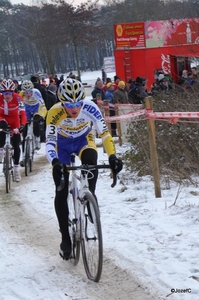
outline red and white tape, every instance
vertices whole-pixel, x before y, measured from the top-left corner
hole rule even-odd
[[[133,118],[138,116],[143,115],[146,113],[145,109],[144,109],[142,110],[141,110],[130,112],[126,114],[118,116],[111,116],[113,117],[105,116],[105,119],[108,124],[109,123],[115,121],[121,120],[125,120]]]
[[[199,118],[199,112],[154,112],[151,110],[142,109],[142,110],[133,111],[123,115],[115,116],[109,117],[111,116],[105,116],[105,118],[106,122],[110,123],[110,122],[122,120],[126,120],[137,117],[138,116],[145,115],[146,117],[146,119],[170,119],[177,118],[175,119],[184,118]]]
[[[199,118],[199,112],[150,112],[146,110],[146,118],[154,119],[165,118]]]

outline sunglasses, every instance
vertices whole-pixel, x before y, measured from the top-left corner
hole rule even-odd
[[[5,95],[12,95],[14,93],[11,91],[2,91],[2,94]]]
[[[24,94],[28,94],[32,93],[32,90],[27,90],[29,91],[24,91]]]
[[[77,102],[75,103],[67,103],[63,104],[66,105],[64,106],[70,109],[75,108],[76,108],[80,107],[82,103],[81,102]]]

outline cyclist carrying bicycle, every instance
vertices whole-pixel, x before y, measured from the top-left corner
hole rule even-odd
[[[11,136],[11,142],[14,149],[14,156],[13,154],[14,160],[14,181],[19,182],[21,178],[19,167],[20,151],[20,133],[22,132],[27,120],[26,117],[25,109],[23,100],[20,95],[14,92],[15,88],[14,82],[10,79],[4,79],[0,84],[0,128],[6,130],[10,126],[12,138]],[[3,149],[5,142],[6,133],[2,131],[0,133],[0,164],[3,160]]]
[[[45,119],[47,111],[41,94],[39,90],[35,88],[34,87],[33,83],[29,80],[24,80],[26,81],[22,82],[20,95],[21,95],[24,101],[27,119],[28,123],[31,119],[31,115],[33,114],[33,132],[35,136],[35,147],[38,151],[41,147],[40,141],[42,133],[43,129],[44,131]],[[21,166],[24,166],[24,146],[25,138],[27,134],[27,123],[23,132],[23,140],[22,145],[23,159],[20,163]]]
[[[57,94],[60,102],[54,105],[48,112],[46,123],[46,154],[47,158],[53,167],[53,177],[56,189],[55,194],[55,209],[60,229],[62,240],[60,246],[60,254],[65,259],[69,259],[71,252],[71,242],[68,229],[68,207],[67,203],[69,176],[66,166],[70,164],[71,154],[76,153],[83,164],[89,164],[93,165],[97,164],[97,149],[92,132],[91,123],[92,122],[103,142],[104,147],[109,157],[109,161],[112,171],[116,173],[120,172],[122,170],[123,164],[121,160],[116,157],[115,152],[115,146],[104,119],[97,105],[90,100],[85,98],[85,91],[82,83],[75,79],[69,78],[61,82],[59,85]],[[89,187],[94,195],[98,175],[98,171],[94,169],[92,178],[89,179]],[[64,169],[65,185],[63,190],[57,192],[57,188],[60,184],[62,169]]]

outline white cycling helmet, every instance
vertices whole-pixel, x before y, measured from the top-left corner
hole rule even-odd
[[[26,80],[22,82],[21,89],[25,91],[27,91],[28,89],[28,91],[34,88],[34,87],[33,83],[29,80]]]
[[[69,78],[67,78],[60,83],[58,88],[57,95],[60,101],[64,103],[66,102],[75,103],[80,101],[84,99],[85,97],[85,91],[83,86],[81,82],[75,79]]]
[[[15,89],[15,85],[14,82],[10,79],[3,79],[1,83],[0,84],[0,91],[3,92],[8,91],[12,91],[12,93]]]

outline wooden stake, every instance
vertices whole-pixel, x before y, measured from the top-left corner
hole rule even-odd
[[[150,146],[150,150],[151,166],[154,179],[155,193],[156,198],[160,198],[161,196],[160,180],[159,169],[158,159],[156,145],[156,139],[155,128],[155,124],[153,119],[148,119],[147,122],[148,128],[149,142]],[[146,110],[153,110],[153,98],[151,97],[146,97],[145,100],[145,106]]]

